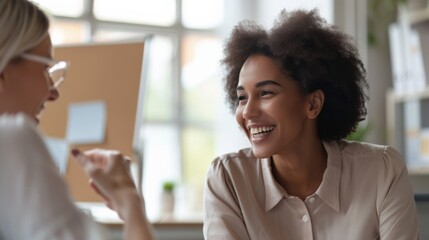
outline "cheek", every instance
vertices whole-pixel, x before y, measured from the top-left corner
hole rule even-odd
[[[238,106],[236,109],[235,113],[235,117],[236,121],[240,126],[241,127],[243,128],[244,121],[242,113],[243,113],[243,111],[242,107]]]
[[[36,66],[37,67],[32,66],[34,67],[28,67],[23,70],[19,74],[19,76],[16,76],[22,86],[22,88],[26,88],[27,90],[32,91],[35,96],[40,95],[48,95],[49,86],[50,84],[48,80],[48,76],[46,72],[43,68]]]
[[[39,95],[46,96],[46,98],[49,94],[49,87],[50,85],[48,81],[48,77],[46,73],[38,71],[37,74],[35,72],[33,79],[29,79],[34,88],[38,90]]]
[[[34,77],[26,79],[27,80],[26,85],[24,90],[23,88],[24,97],[26,98],[29,105],[32,105],[35,110],[38,110],[39,106],[45,102],[48,99],[49,95],[49,87],[46,78],[41,74],[37,75],[34,75]]]
[[[284,101],[275,101],[277,102],[272,102],[266,105],[265,108],[267,113],[277,119],[278,121],[286,123],[295,125],[300,122],[303,122],[305,118],[305,114],[304,107],[300,102]]]

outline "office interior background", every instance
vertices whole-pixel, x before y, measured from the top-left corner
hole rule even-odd
[[[399,1],[368,0],[161,0],[33,0],[52,15],[51,33],[54,45],[140,40],[149,34],[153,34],[151,61],[146,83],[147,89],[145,99],[143,123],[141,134],[144,145],[144,159],[143,188],[149,220],[156,221],[159,217],[161,191],[165,182],[174,182],[176,201],[175,215],[176,219],[195,220],[202,219],[202,199],[205,176],[211,161],[218,155],[250,146],[239,129],[232,114],[225,104],[222,86],[222,70],[220,66],[223,44],[235,24],[242,20],[252,20],[269,28],[282,9],[291,10],[300,8],[309,9],[317,8],[321,16],[352,36],[355,40],[367,70],[369,85],[368,117],[361,125],[370,127],[362,140],[380,144],[389,144],[389,134],[386,124],[389,120],[386,116],[386,94],[393,85],[388,33],[388,24],[396,19],[397,9],[392,5]],[[412,176],[413,186],[416,192],[429,192],[427,181],[427,174],[416,174]]]

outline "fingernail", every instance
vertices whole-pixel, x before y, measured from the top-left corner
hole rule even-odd
[[[81,154],[81,151],[78,149],[75,148],[71,150],[71,152],[75,157]]]

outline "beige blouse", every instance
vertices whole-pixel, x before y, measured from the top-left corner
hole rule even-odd
[[[204,201],[204,239],[249,239],[262,240],[266,239],[299,240],[338,240],[342,239],[353,240],[370,240],[374,239],[391,240],[401,240],[418,239],[418,216],[406,167],[400,154],[390,147],[354,142],[323,142],[328,155],[327,167],[322,182],[317,191],[304,201],[287,193],[274,179],[271,169],[272,162],[270,158],[261,159],[254,156],[250,148],[219,157],[214,160],[208,172]]]

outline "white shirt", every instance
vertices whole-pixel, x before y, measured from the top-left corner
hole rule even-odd
[[[208,174],[205,192],[204,223],[204,239],[210,239],[301,240],[376,240],[418,240],[419,231],[418,216],[406,167],[400,154],[390,147],[343,141],[323,142],[328,155],[327,166],[321,184],[314,194],[310,195],[303,201],[299,198],[288,194],[275,180],[272,173],[272,158],[256,158],[250,149],[245,149],[239,152],[221,156],[214,160]]]
[[[18,240],[73,239],[101,239],[96,225],[85,216],[81,211],[77,209],[68,192],[66,184],[60,176],[46,148],[33,120],[26,117],[22,114],[16,115],[4,115],[0,116],[0,239],[11,240]]]

